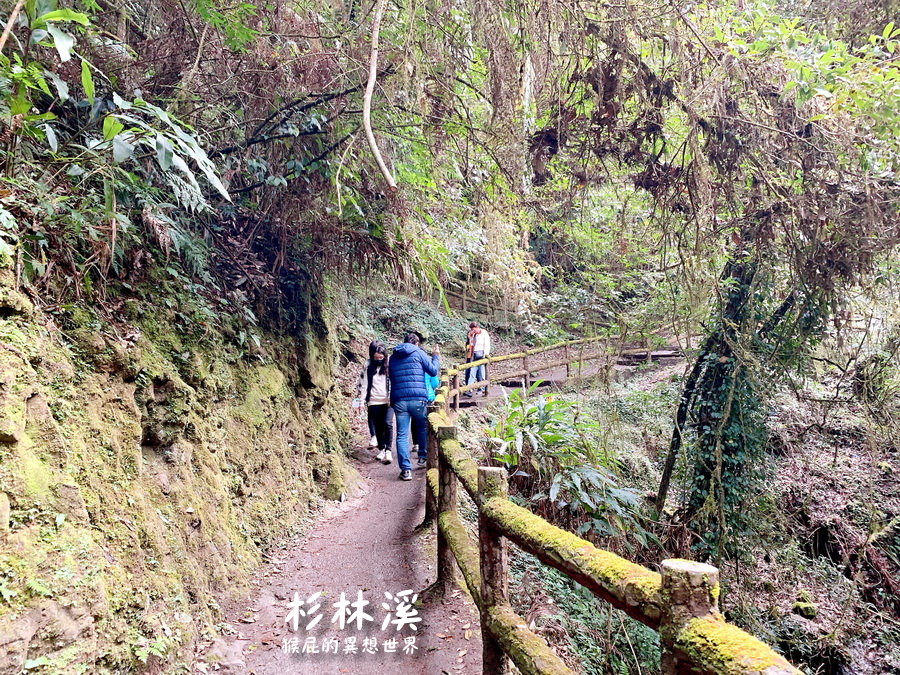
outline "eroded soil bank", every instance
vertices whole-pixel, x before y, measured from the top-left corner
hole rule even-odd
[[[187,666],[193,642],[217,635],[222,616],[218,603],[224,592],[242,589],[259,566],[264,548],[295,533],[320,499],[341,497],[350,473],[343,455],[349,439],[343,404],[332,377],[339,342],[322,317],[311,317],[299,335],[258,329],[255,341],[231,328],[227,315],[214,316],[202,298],[160,287],[143,295],[154,302],[131,298],[102,309],[80,306],[42,311],[15,289],[9,275],[0,279],[0,630],[0,673],[19,673],[25,664],[52,672],[174,671]]]

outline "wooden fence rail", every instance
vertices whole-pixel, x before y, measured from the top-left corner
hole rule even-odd
[[[457,581],[457,569],[480,613],[483,648],[483,671],[486,675],[507,674],[509,659],[526,675],[558,675],[574,673],[510,606],[507,593],[507,549],[509,541],[586,587],[597,596],[659,632],[662,646],[661,669],[665,675],[713,674],[718,675],[800,675],[800,671],[756,638],[727,623],[718,609],[719,571],[710,565],[679,559],[661,561],[661,574],[642,567],[555,526],[507,499],[507,475],[503,468],[478,466],[460,443],[450,416],[451,400],[459,397],[458,375],[478,362],[446,370],[429,421],[429,462],[427,474],[426,517],[437,521],[438,540],[437,563],[439,589]],[[458,483],[468,493],[478,509],[477,541],[472,538],[458,511]],[[484,359],[489,362],[522,358],[522,354]],[[532,353],[567,346],[555,345]],[[572,341],[568,346],[594,341]]]

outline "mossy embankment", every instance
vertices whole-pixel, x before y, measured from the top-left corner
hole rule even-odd
[[[104,320],[86,303],[53,313],[42,311],[13,287],[11,275],[0,277],[0,673],[19,673],[26,662],[37,672],[106,672],[151,669],[177,672],[186,647],[199,636],[213,633],[220,618],[215,598],[243,587],[267,544],[296,530],[318,498],[339,498],[351,471],[343,461],[348,432],[332,374],[340,345],[322,316],[281,335],[257,329],[253,341],[228,328],[227,317],[212,321],[211,303],[201,308],[162,289],[116,303]]]

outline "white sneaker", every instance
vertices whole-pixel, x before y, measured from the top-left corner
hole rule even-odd
[[[390,450],[385,450],[383,454],[383,457],[381,461],[385,464],[388,465],[392,463],[392,454]]]
[[[378,442],[376,436],[372,435],[369,441],[369,447],[376,447],[378,446]]]
[[[385,450],[380,450],[377,454],[376,456],[376,460],[379,461],[383,461],[385,457]]]

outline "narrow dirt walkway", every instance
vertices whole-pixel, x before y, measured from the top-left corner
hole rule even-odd
[[[385,465],[375,461],[372,449],[358,447],[355,451],[356,466],[364,480],[358,493],[345,502],[330,505],[319,514],[308,535],[294,545],[275,550],[253,584],[252,594],[243,602],[231,602],[225,615],[237,634],[217,640],[194,664],[195,672],[218,672],[254,675],[313,674],[385,675],[390,672],[413,675],[434,675],[481,672],[481,643],[477,609],[461,589],[453,588],[444,599],[425,599],[422,592],[436,580],[434,529],[416,530],[424,516],[425,471],[417,468],[412,482],[399,482],[397,464]],[[566,383],[566,367],[558,367],[537,376],[553,389]],[[586,381],[605,368],[597,362],[584,365],[581,375]],[[352,603],[359,598],[366,603],[361,610],[368,616],[355,623]],[[291,603],[308,615],[297,613],[297,630],[286,621]],[[388,597],[405,591],[401,601],[419,597],[412,610]],[[465,408],[486,401],[478,395],[460,401]],[[492,386],[488,400],[504,396],[504,386]],[[415,620],[416,631],[399,620],[403,617]],[[386,616],[389,624],[382,628]]]
[[[203,659],[209,671],[260,675],[344,673],[354,675],[394,673],[432,675],[481,672],[480,632],[476,609],[462,591],[454,589],[444,601],[416,602],[417,617],[422,618],[413,632],[407,624],[398,632],[395,623],[382,631],[382,619],[389,613],[381,605],[396,606],[384,596],[408,590],[419,594],[436,580],[434,531],[416,531],[424,516],[425,471],[416,469],[413,482],[398,481],[396,463],[386,466],[372,460],[372,451],[359,449],[357,467],[365,479],[360,494],[325,509],[307,536],[294,547],[277,550],[256,581],[250,601],[232,606],[227,613],[229,623],[240,632],[234,636],[216,641]],[[357,631],[357,622],[340,629],[338,621],[332,623],[342,591],[350,602],[356,601],[359,592],[369,604],[362,611],[371,616]],[[318,612],[300,620],[296,633],[285,620],[295,592],[304,601],[320,591]],[[317,615],[322,616],[317,625],[308,631],[304,625]],[[415,637],[415,648],[405,645],[404,638]]]

